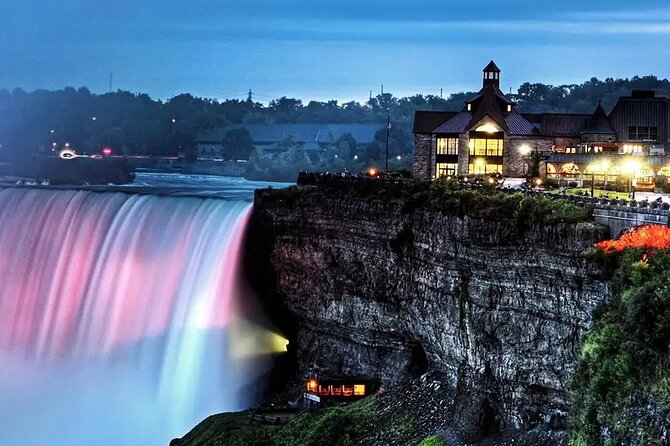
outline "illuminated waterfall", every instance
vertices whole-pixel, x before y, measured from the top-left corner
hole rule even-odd
[[[241,244],[251,204],[241,201],[66,191],[0,189],[0,444],[9,446],[74,445],[167,445],[171,438],[182,435],[211,413],[241,409],[252,402],[249,391],[262,366],[252,361],[254,351],[239,351],[239,344],[263,350],[264,339],[272,336],[237,317],[244,290],[237,278]]]

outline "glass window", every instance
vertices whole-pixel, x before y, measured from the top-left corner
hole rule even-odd
[[[469,164],[469,168],[468,170],[469,174],[487,174],[498,173],[502,174],[502,164],[494,164],[476,163],[474,164]]]
[[[502,156],[503,152],[503,139],[486,139],[476,138],[470,140],[470,149],[469,154],[475,156]]]
[[[361,384],[355,384],[354,387],[354,395],[357,396],[364,396],[365,394],[365,385]]]
[[[437,138],[437,155],[458,155],[458,142],[459,142],[458,138]]]
[[[445,176],[456,176],[458,169],[458,163],[436,163],[436,177]]]

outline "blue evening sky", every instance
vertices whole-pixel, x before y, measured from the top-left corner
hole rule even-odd
[[[243,98],[250,87],[262,103],[284,95],[307,99],[366,100],[370,90],[378,92],[381,84],[398,97],[418,93],[438,95],[441,87],[446,93],[479,89],[482,67],[493,58],[502,70],[502,90],[516,89],[523,81],[553,83],[578,83],[595,76],[602,78],[652,74],[667,78],[670,65],[670,4],[667,0],[562,0],[558,1],[414,0],[150,0],[0,0],[0,88],[49,89],[86,86],[96,93],[108,90],[110,71],[114,76],[114,88],[147,93],[162,100],[183,92],[214,98]]]

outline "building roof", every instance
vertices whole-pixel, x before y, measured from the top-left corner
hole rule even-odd
[[[511,111],[513,112],[509,112],[505,118],[505,122],[509,130],[509,133],[513,135],[535,135],[539,133],[538,128],[522,115],[515,111]]]
[[[432,133],[463,133],[466,129],[468,124],[472,118],[472,112],[464,111],[457,114],[447,121],[442,124],[438,127],[433,129]]]
[[[492,59],[487,66],[483,69],[483,72],[500,72],[500,70],[494,62]]]
[[[248,130],[254,143],[264,143],[268,144],[281,141],[288,137],[292,137],[297,143],[328,143],[348,133],[360,144],[368,144],[374,141],[376,133],[381,129],[385,128],[385,123],[357,124],[240,124],[227,126],[202,134],[195,142],[221,142],[230,130],[244,128]]]
[[[499,89],[496,85],[489,83],[482,88],[476,97],[467,102],[472,105],[472,117],[465,129],[471,128],[487,116],[488,116],[506,131],[509,131],[505,119],[506,111],[503,107],[513,104]]]
[[[583,134],[616,134],[613,128],[607,115],[602,106],[600,100],[593,114],[584,127],[581,132]]]
[[[431,111],[416,111],[413,128],[413,133],[418,134],[431,134],[437,127],[453,118],[459,112]]]
[[[545,136],[551,136],[555,137],[560,136],[570,137],[579,136],[581,131],[586,125],[592,115],[584,114],[542,114],[541,117],[540,133]]]

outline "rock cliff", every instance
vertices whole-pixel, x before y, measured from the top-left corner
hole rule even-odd
[[[445,418],[445,425],[454,426],[462,437],[475,440],[492,432],[513,429],[529,430],[539,426],[565,427],[570,377],[578,360],[582,337],[590,326],[592,310],[610,294],[606,283],[600,279],[599,269],[581,256],[582,251],[608,236],[606,228],[593,223],[561,224],[520,230],[512,222],[453,217],[429,210],[406,209],[396,204],[306,194],[297,200],[278,199],[273,191],[258,191],[249,237],[256,260],[261,256],[270,260],[264,273],[266,306],[270,307],[289,336],[299,374],[317,369],[329,373],[377,375],[387,385],[429,372],[440,372],[456,407]]]

